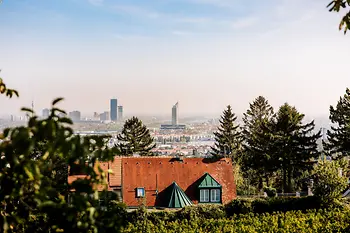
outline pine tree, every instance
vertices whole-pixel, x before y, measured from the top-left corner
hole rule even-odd
[[[141,155],[152,155],[151,151],[155,146],[154,140],[151,136],[149,130],[137,117],[133,117],[130,119],[126,120],[122,131],[117,137],[118,141],[119,141],[117,145],[123,155],[131,155],[135,153],[139,153]]]
[[[243,116],[243,121],[244,123],[242,132],[244,140],[243,144],[244,152],[244,156],[242,159],[244,166],[244,170],[251,170],[255,171],[256,178],[259,182],[258,188],[261,189],[263,188],[263,178],[265,178],[266,184],[269,187],[269,179],[274,170],[273,165],[271,162],[270,147],[271,137],[269,133],[270,125],[272,117],[274,113],[273,108],[263,96],[258,96],[251,104],[250,102],[250,107],[247,111]]]
[[[319,154],[317,147],[317,141],[321,135],[320,131],[316,133],[314,131],[315,125],[313,120],[309,123],[303,124],[304,114],[299,113],[295,107],[293,107],[286,103],[281,106],[274,120],[273,139],[273,143],[274,145],[272,151],[273,157],[272,159],[278,168],[279,167],[282,174],[282,188],[284,192],[289,192],[293,191],[293,179],[299,176],[303,171],[310,170],[312,167],[314,159],[318,158]]]
[[[233,161],[237,162],[238,156],[238,150],[240,149],[241,139],[241,135],[238,130],[240,125],[236,125],[235,122],[237,118],[233,112],[230,105],[228,105],[226,110],[224,110],[223,114],[220,120],[220,125],[217,132],[214,132],[215,139],[215,143],[213,147],[211,147],[212,151],[211,153],[214,157],[218,158],[225,157],[232,157]]]
[[[350,90],[347,88],[344,96],[339,98],[341,99],[338,102],[336,107],[330,106],[330,114],[329,118],[334,126],[331,126],[331,130],[327,130],[327,142],[324,142],[324,148],[326,153],[334,158],[340,158],[345,157],[350,155],[350,95]]]

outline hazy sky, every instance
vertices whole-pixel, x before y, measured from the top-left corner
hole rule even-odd
[[[19,90],[21,97],[17,100],[0,99],[0,115],[7,113],[16,113],[21,106],[29,106],[34,99],[36,111],[48,106],[53,98],[62,96],[66,98],[62,107],[69,111],[79,110],[84,113],[101,112],[109,109],[109,99],[115,96],[124,107],[125,114],[171,114],[171,106],[179,100],[181,115],[191,114],[220,114],[227,104],[231,104],[235,112],[240,114],[247,109],[250,102],[259,95],[265,96],[275,108],[287,101],[309,116],[328,115],[329,104],[335,104],[350,83],[349,69],[350,55],[350,35],[346,36],[337,30],[341,14],[329,13],[326,6],[330,0],[135,0],[3,0],[0,10],[0,74],[9,86]]]

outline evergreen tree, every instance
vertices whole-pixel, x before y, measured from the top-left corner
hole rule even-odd
[[[261,189],[263,188],[263,178],[265,178],[266,184],[269,187],[269,179],[274,170],[272,161],[271,163],[270,147],[271,137],[269,132],[271,120],[274,113],[273,108],[263,96],[258,96],[250,105],[250,107],[245,114],[244,112],[243,121],[244,123],[242,132],[244,140],[243,146],[244,148],[244,156],[242,160],[244,165],[244,170],[255,170],[256,178],[259,182],[258,188]]]
[[[329,118],[334,126],[331,126],[331,130],[327,131],[327,142],[324,142],[324,148],[326,153],[334,158],[340,158],[345,157],[350,155],[350,139],[349,141],[350,135],[350,90],[346,88],[346,92],[344,96],[340,98],[338,102],[336,107],[330,106],[330,114]]]
[[[273,146],[272,151],[274,163],[279,167],[282,174],[282,188],[284,192],[289,192],[293,191],[293,179],[299,176],[303,171],[310,170],[313,164],[313,159],[318,158],[319,154],[317,147],[317,141],[321,135],[320,131],[316,133],[314,131],[315,125],[313,120],[309,123],[303,124],[304,114],[299,113],[295,107],[293,107],[286,103],[281,106],[274,120],[273,139]]]
[[[151,136],[149,130],[137,117],[133,117],[130,119],[126,120],[122,132],[116,137],[119,141],[117,145],[123,155],[131,155],[135,153],[139,153],[141,155],[151,155],[151,151],[155,146],[154,140]]]
[[[219,158],[224,157],[232,157],[233,161],[237,162],[238,156],[238,152],[240,148],[241,140],[241,135],[238,130],[240,125],[236,125],[235,122],[237,118],[233,112],[230,105],[228,105],[226,110],[224,110],[223,114],[220,120],[220,125],[217,132],[214,132],[215,140],[216,141],[213,147],[211,147],[212,151],[211,154],[215,157]]]

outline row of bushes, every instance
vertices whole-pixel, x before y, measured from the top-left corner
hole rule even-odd
[[[304,211],[311,209],[319,209],[323,207],[318,199],[312,196],[307,197],[297,198],[271,198],[263,199],[265,198],[250,200],[252,199],[237,199],[225,205],[200,205],[187,207],[177,211],[166,211],[148,212],[145,210],[140,209],[128,214],[128,222],[134,222],[146,218],[153,222],[164,221],[173,221],[177,220],[202,218],[205,219],[215,219],[228,218],[238,214],[242,214],[255,213],[259,214],[264,213],[280,212],[295,211],[299,210]],[[341,205],[334,205],[330,208],[341,208]]]
[[[291,211],[284,213],[281,212],[258,214],[251,213],[247,214],[235,215],[230,218],[210,219],[202,218],[186,219],[182,219],[169,222],[166,219],[155,222],[147,218],[141,221],[138,221],[134,223],[128,223],[128,225],[122,228],[122,232],[141,232],[145,233],[152,232],[194,232],[198,233],[205,232],[244,232],[249,233],[264,232],[283,232],[287,233],[300,232],[309,232],[307,233],[318,232],[326,233],[329,232],[350,232],[350,214],[349,210],[331,209],[333,210],[310,210],[305,212],[299,211]]]

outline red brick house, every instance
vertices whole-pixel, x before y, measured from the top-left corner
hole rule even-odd
[[[132,207],[138,206],[142,203],[149,207],[155,207],[176,208],[199,203],[226,203],[236,198],[236,189],[234,179],[233,166],[230,159],[222,159],[214,162],[204,158],[183,158],[183,159],[171,157],[115,157],[115,161],[100,164],[103,170],[107,172],[108,190],[116,192],[120,198],[127,206]],[[78,176],[69,176],[69,183],[80,177]],[[112,173],[108,173],[107,170],[112,170]]]

